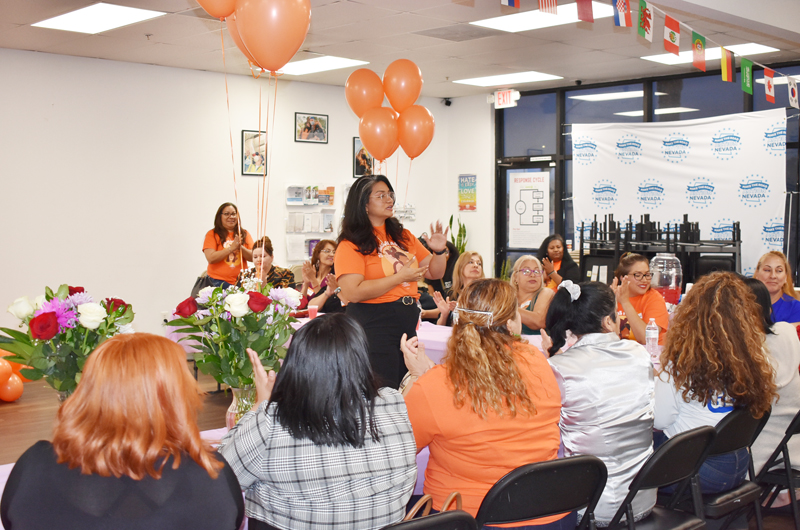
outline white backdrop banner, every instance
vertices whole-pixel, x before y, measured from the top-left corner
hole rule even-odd
[[[574,124],[572,128],[575,246],[579,244],[580,227],[582,220],[588,225],[596,214],[599,222],[608,212],[624,225],[630,215],[636,223],[644,213],[662,224],[681,222],[684,214],[688,214],[690,221],[699,222],[702,240],[731,240],[732,223],[739,220],[742,234],[742,273],[752,273],[759,256],[769,250],[782,250],[784,235],[786,113],[781,109],[682,121],[633,124]]]

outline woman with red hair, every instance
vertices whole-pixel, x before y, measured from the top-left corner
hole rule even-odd
[[[165,528],[238,529],[243,519],[243,501],[236,478],[229,466],[200,436],[196,421],[202,400],[199,388],[187,369],[182,348],[166,338],[149,334],[120,334],[104,343],[87,359],[80,385],[59,409],[52,442],[39,441],[22,455],[11,472],[0,503],[0,519],[6,530],[23,528],[100,529],[110,528],[136,530]]]

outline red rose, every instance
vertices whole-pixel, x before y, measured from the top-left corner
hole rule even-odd
[[[189,297],[178,305],[175,311],[175,313],[182,317],[188,317],[194,314],[198,310],[198,306],[194,298]]]
[[[122,308],[122,313],[124,313],[128,306],[122,299],[116,298],[105,298],[107,313],[111,314],[117,310],[118,308]]]
[[[45,312],[29,320],[29,328],[33,339],[50,340],[59,332],[59,326],[57,316],[55,312]]]
[[[82,293],[86,290],[82,287],[78,287],[68,286],[68,292],[69,296],[71,296],[77,293]]]
[[[263,311],[273,302],[270,298],[256,291],[251,291],[247,293],[249,294],[248,306],[254,313],[258,313]]]

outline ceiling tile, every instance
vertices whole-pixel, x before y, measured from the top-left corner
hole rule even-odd
[[[322,29],[351,24],[355,21],[365,25],[371,20],[384,17],[388,17],[397,14],[396,10],[391,10],[345,1],[327,4],[312,10],[311,25],[311,30],[316,32]]]
[[[0,22],[19,24],[32,24],[76,10],[96,3],[96,0],[3,0],[0,4]]]
[[[166,43],[190,36],[211,32],[218,32],[225,24],[217,20],[212,20],[187,16],[170,14],[146,21],[141,22],[101,33],[100,35],[118,38],[123,38],[139,40],[150,34],[149,41]]]
[[[22,25],[0,32],[0,47],[37,51],[41,51],[49,47],[80,39],[85,38],[86,34],[34,27],[27,25]]]
[[[316,33],[337,37],[341,39],[351,40],[354,35],[365,38],[379,37],[385,35],[396,35],[415,32],[427,29],[445,26],[446,22],[427,18],[412,14],[403,13],[375,19],[369,24],[354,23],[322,30]]]
[[[60,54],[107,59],[116,59],[119,54],[130,52],[140,47],[147,46],[146,40],[135,45],[130,39],[120,39],[97,35],[84,35],[81,38],[45,48],[41,51]]]
[[[360,40],[332,45],[309,48],[310,51],[321,54],[358,60],[364,60],[368,61],[372,58],[391,53],[401,53],[405,51],[398,48],[376,44],[372,44],[367,46]]]
[[[194,0],[114,0],[109,2],[120,5],[170,13],[174,13],[197,8],[197,2]]]

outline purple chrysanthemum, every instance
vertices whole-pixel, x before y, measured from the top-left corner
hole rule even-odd
[[[87,303],[93,303],[95,302],[92,296],[85,292],[80,292],[72,295],[68,296],[64,302],[69,309],[76,309],[79,305]]]
[[[56,313],[57,319],[59,326],[59,332],[64,332],[66,329],[75,327],[77,319],[77,313],[70,308],[65,300],[55,298],[50,301],[46,301],[42,303],[42,307],[34,313],[34,317],[46,312],[52,312]]]

